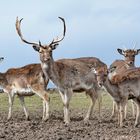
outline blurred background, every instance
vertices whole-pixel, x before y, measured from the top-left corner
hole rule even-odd
[[[133,49],[135,42],[136,44],[136,49],[140,48],[140,6],[140,1],[138,0],[74,0],[69,1],[63,0],[55,1],[57,0],[26,0],[22,1],[16,0],[8,1],[10,0],[0,1],[0,43],[0,56],[6,57],[3,63],[1,63],[1,72],[5,71],[9,68],[14,67],[20,67],[32,63],[40,63],[38,53],[33,50],[32,47],[22,42],[16,32],[15,25],[16,17],[24,18],[21,28],[22,28],[22,32],[26,40],[33,42],[37,42],[41,39],[42,44],[46,44],[51,43],[52,39],[62,34],[63,29],[62,22],[58,18],[58,16],[65,18],[67,28],[66,35],[65,39],[61,42],[58,48],[54,51],[53,55],[55,60],[62,58],[73,58],[87,56],[92,56],[100,58],[104,62],[109,66],[115,59],[124,59],[116,50],[118,48],[129,48]],[[136,56],[136,65],[140,67],[140,56]]]

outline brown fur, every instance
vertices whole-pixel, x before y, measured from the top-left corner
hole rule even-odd
[[[127,82],[128,82],[130,78],[132,83],[133,83],[132,79],[137,77],[138,74],[139,76],[139,70],[131,70],[134,68],[134,64],[135,56],[136,55],[139,53],[139,50],[134,50],[136,51],[129,50],[125,51],[120,49],[118,49],[119,53],[125,56],[125,60],[117,60],[111,64],[110,68],[109,69],[109,75],[107,78],[106,71],[104,72],[105,74],[103,77],[100,73],[99,76],[100,78],[97,79],[102,79],[103,82],[104,80],[104,86],[105,86],[107,90],[113,98],[117,105],[117,106],[119,113],[118,119],[119,121],[120,126],[124,125],[123,124],[124,115],[126,118],[126,111],[125,109],[126,107],[127,100],[130,98],[134,100],[136,103],[138,109],[139,104],[137,100],[134,99],[137,97],[131,94],[135,92],[134,91],[132,92],[130,87],[127,86]],[[136,117],[135,125],[139,124],[138,123],[138,117]],[[113,113],[115,113],[113,109],[112,116],[116,115]],[[139,112],[139,110],[137,113],[138,116]],[[134,53],[135,51],[135,55]],[[125,111],[124,113],[124,109]],[[127,91],[124,91],[125,90]]]
[[[0,84],[3,88],[4,92],[8,93],[9,97],[9,101],[10,106],[9,110],[11,110],[13,103],[14,99],[14,95],[17,94],[21,99],[21,103],[22,103],[24,108],[26,109],[24,105],[24,96],[31,96],[35,94],[39,95],[45,102],[49,102],[49,99],[48,94],[46,90],[46,87],[48,83],[48,79],[45,79],[44,75],[42,71],[41,65],[39,64],[30,64],[23,67],[17,68],[13,68],[9,69],[4,73],[0,73]],[[8,119],[12,118],[11,117],[11,111],[9,111]],[[26,115],[27,120],[28,118],[29,117],[27,113],[25,113]],[[43,116],[43,119],[45,119],[45,116]]]
[[[99,87],[97,83],[96,77],[94,73],[94,68],[103,66],[106,65],[102,63],[99,59],[95,58],[91,58],[87,57],[87,58],[66,59],[55,61],[54,62],[52,55],[52,51],[56,48],[60,41],[64,40],[66,29],[65,21],[63,18],[59,17],[62,20],[64,29],[63,32],[63,36],[59,39],[60,38],[54,39],[53,40],[50,44],[46,45],[42,45],[40,41],[39,44],[26,41],[23,37],[20,27],[21,22],[22,21],[17,18],[16,22],[16,26],[17,32],[23,42],[24,42],[31,45],[32,44],[34,49],[39,52],[40,56],[40,59],[43,72],[47,80],[49,78],[58,88],[63,101],[64,107],[64,119],[65,123],[69,123],[70,122],[69,113],[69,104],[73,91],[84,91],[90,96],[91,100],[91,104],[87,113],[85,120],[88,120],[91,114],[96,100],[98,96],[97,91]]]
[[[115,75],[112,79],[112,83],[114,84],[118,84],[127,80],[131,80],[138,79],[140,78],[140,68],[130,68],[132,69],[128,69],[122,72],[122,74]]]

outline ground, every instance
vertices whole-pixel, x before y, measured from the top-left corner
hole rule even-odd
[[[14,108],[11,121],[7,121],[8,103],[7,95],[1,94],[0,97],[0,140],[66,140],[70,139],[75,140],[140,140],[140,125],[137,129],[133,127],[134,123],[134,119],[131,112],[131,106],[128,107],[130,108],[128,111],[127,118],[124,124],[124,127],[122,128],[119,127],[116,119],[110,119],[111,114],[112,102],[111,98],[107,95],[103,96],[103,103],[101,112],[101,116],[99,116],[98,107],[97,103],[90,121],[85,123],[82,118],[85,116],[89,102],[89,98],[82,94],[76,94],[72,99],[70,106],[70,110],[71,122],[69,126],[65,126],[63,122],[63,109],[61,100],[59,95],[55,94],[51,95],[50,112],[50,119],[46,122],[41,121],[42,113],[42,103],[39,97],[35,96],[26,98],[26,104],[29,110],[30,116],[30,121],[26,121],[23,111],[20,106],[18,99],[16,99],[13,109]]]

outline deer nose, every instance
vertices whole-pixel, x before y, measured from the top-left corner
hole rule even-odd
[[[45,59],[44,57],[44,61],[46,61],[50,60],[50,57],[46,57]]]

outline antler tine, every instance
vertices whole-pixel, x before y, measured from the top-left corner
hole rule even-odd
[[[17,16],[16,23],[16,28],[17,32],[20,37],[22,41],[28,44],[35,45],[39,45],[36,43],[29,42],[24,39],[22,34],[21,31],[20,27],[21,23],[21,22],[23,19],[23,18],[19,20],[18,21],[18,17]]]
[[[62,38],[58,39],[55,40],[54,38],[51,43],[49,45],[57,44],[58,43],[64,39],[66,31],[66,26],[64,18],[60,17],[57,17],[62,20],[64,29],[63,31],[63,35]]]
[[[39,47],[41,47],[45,49],[46,47],[42,45],[41,41],[39,39]]]

